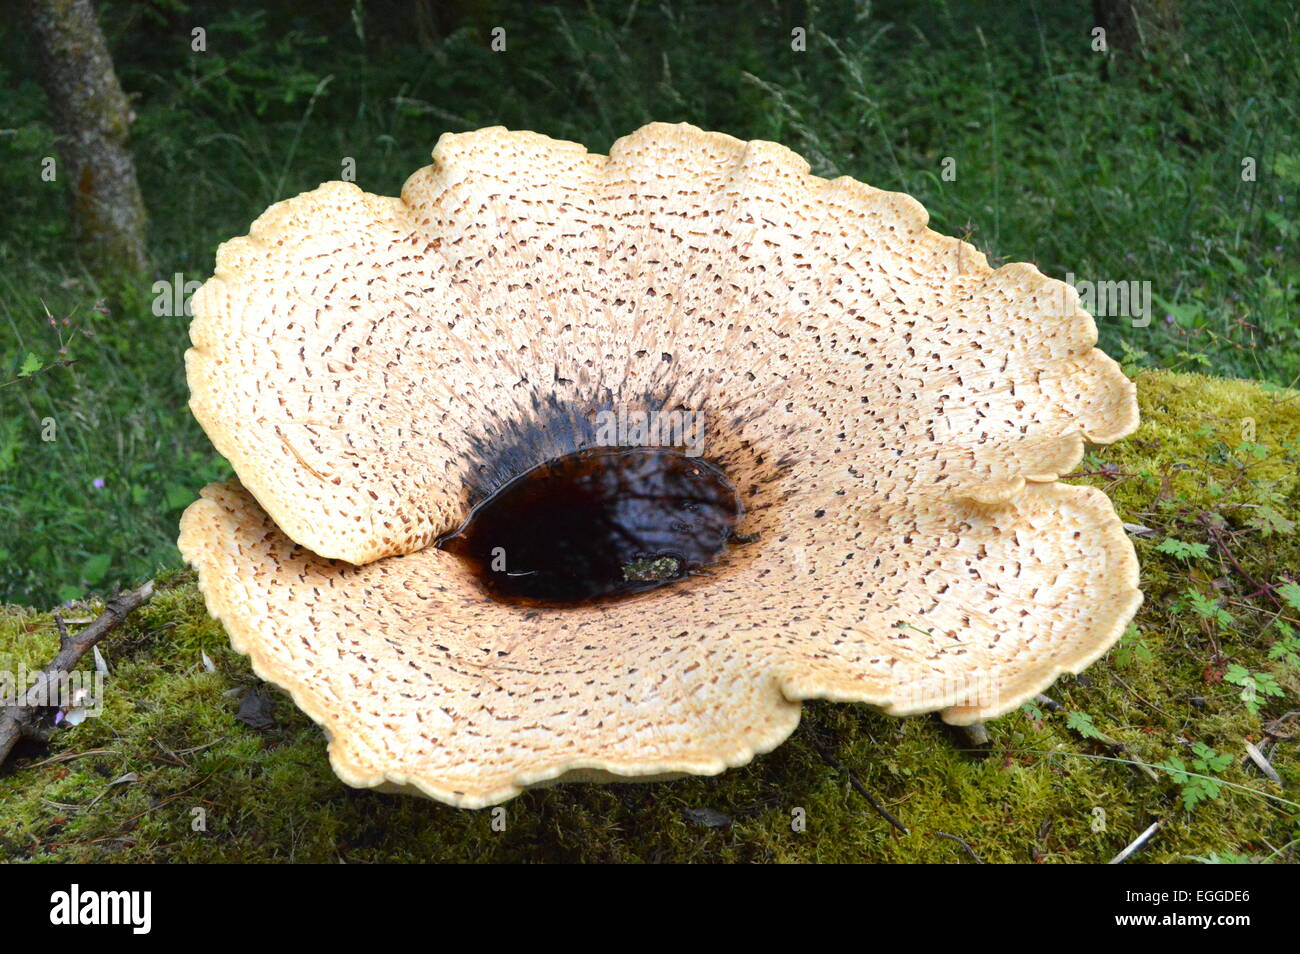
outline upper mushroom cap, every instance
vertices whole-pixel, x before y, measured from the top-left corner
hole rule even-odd
[[[490,805],[533,783],[589,770],[625,775],[721,771],[779,743],[796,725],[800,698],[866,701],[896,714],[940,710],[950,722],[973,722],[1014,708],[1064,672],[1077,672],[1112,645],[1139,604],[1135,553],[1101,492],[1053,483],[1081,459],[1084,441],[1112,442],[1137,427],[1135,388],[1095,345],[1096,329],[1071,288],[1022,263],[993,270],[973,247],[930,231],[916,201],[844,178],[823,181],[785,147],[655,123],[615,142],[608,158],[536,134],[495,128],[441,137],[431,166],[412,175],[397,200],[335,182],[268,209],[245,237],[221,246],[215,276],[196,295],[187,364],[193,412],[243,483],[209,487],[183,517],[180,547],[234,644],[329,731],[334,767],[349,784],[409,787],[457,805]],[[748,511],[741,531],[762,535],[713,569],[650,598],[578,610],[530,610],[489,602],[455,558],[428,545],[461,521],[470,505],[527,467],[591,444],[581,409],[621,406],[694,408],[706,415],[706,451],[740,487]]]

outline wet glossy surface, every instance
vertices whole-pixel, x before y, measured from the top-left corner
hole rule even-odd
[[[440,538],[437,545],[464,560],[492,598],[505,603],[540,606],[575,606],[620,599],[666,585],[718,560],[743,510],[733,485],[713,463],[667,448],[599,448],[568,455],[536,468],[507,484],[474,509],[466,523],[456,532]]]

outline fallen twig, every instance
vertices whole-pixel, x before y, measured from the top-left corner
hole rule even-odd
[[[1125,479],[1135,477],[1137,474],[1123,472],[1113,465],[1106,465],[1099,469],[1090,471],[1080,471],[1064,475],[1058,479],[1062,480],[1073,479],[1096,476],[1105,477],[1114,480]]]
[[[955,842],[963,848],[977,864],[985,864],[968,843],[956,836],[948,833],[936,830],[931,833],[934,835]]]
[[[1226,542],[1225,535],[1212,521],[1209,516],[1203,514],[1200,520],[1218,549],[1237,573],[1255,588],[1254,595],[1265,594],[1278,605],[1282,605],[1281,599],[1273,592],[1274,587],[1267,584],[1262,584],[1246,571],[1239,563]]]
[[[838,771],[846,773],[851,785],[857,793],[867,800],[874,810],[892,825],[896,829],[904,834],[909,834],[908,828],[904,825],[881,804],[850,769],[824,748],[814,739],[810,739],[812,745],[822,759],[830,766]]]
[[[36,734],[36,721],[41,710],[47,707],[48,685],[62,674],[71,670],[81,658],[101,639],[118,625],[134,610],[149,600],[153,596],[154,585],[152,579],[138,589],[120,594],[107,602],[104,612],[75,636],[69,636],[65,625],[57,614],[55,618],[60,637],[60,648],[53,661],[39,674],[19,704],[0,709],[0,765],[4,762],[21,736]]]
[[[1118,854],[1110,860],[1109,864],[1118,864],[1122,863],[1138,850],[1157,833],[1162,824],[1161,819],[1153,823],[1135,839],[1131,842]]]
[[[1300,717],[1300,710],[1292,710],[1269,723],[1263,729],[1269,737],[1276,739],[1290,739],[1300,732],[1300,722],[1295,721]],[[1289,724],[1293,722],[1297,723],[1293,726]]]
[[[1036,839],[1031,850],[1031,859],[1035,864],[1041,863],[1046,853],[1046,840],[1050,832],[1052,825],[1052,821],[1048,818],[1040,825]]]
[[[118,750],[100,748],[80,752],[59,754],[34,763],[29,763],[24,766],[25,770],[35,769],[48,765],[61,763],[91,756],[109,754],[119,754]]]

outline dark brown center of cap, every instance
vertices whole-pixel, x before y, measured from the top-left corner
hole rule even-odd
[[[565,455],[522,474],[476,506],[462,528],[437,540],[437,546],[463,559],[494,601],[519,605],[566,607],[618,600],[666,585],[717,561],[744,510],[734,487],[717,465],[674,449],[601,447]]]

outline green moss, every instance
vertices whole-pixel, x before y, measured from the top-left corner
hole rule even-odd
[[[166,575],[154,600],[102,646],[113,671],[104,715],[56,735],[47,752],[28,746],[0,775],[0,856],[16,860],[201,862],[222,860],[375,861],[457,860],[706,861],[970,861],[958,837],[985,861],[1107,861],[1157,817],[1165,826],[1135,860],[1247,857],[1275,861],[1297,861],[1297,810],[1300,799],[1300,740],[1280,740],[1268,752],[1284,783],[1277,787],[1243,759],[1246,741],[1266,745],[1265,724],[1300,706],[1300,670],[1269,655],[1289,620],[1300,631],[1300,610],[1256,585],[1283,583],[1300,572],[1300,539],[1287,521],[1300,521],[1300,394],[1268,393],[1252,383],[1152,372],[1138,379],[1145,423],[1133,438],[1090,454],[1081,469],[1111,494],[1123,520],[1152,531],[1137,540],[1147,600],[1124,643],[1080,677],[1064,679],[1048,692],[1063,711],[1030,706],[990,724],[991,746],[979,752],[934,718],[894,720],[862,707],[814,703],[793,738],[774,752],[721,777],[651,785],[569,786],[531,792],[505,806],[505,831],[494,830],[492,813],[460,811],[426,801],[348,789],[329,771],[322,734],[284,697],[275,697],[275,728],[258,733],[236,719],[240,690],[258,682],[205,612],[189,572]],[[0,669],[40,665],[57,645],[50,614],[0,608]],[[1187,811],[1178,779],[1162,768],[1154,779],[1116,758],[1192,764],[1197,741],[1232,759],[1215,777],[1231,785]],[[1255,713],[1225,676],[1233,666],[1274,679],[1281,696],[1260,695]],[[911,831],[896,832],[818,752],[843,762]],[[703,807],[727,814],[731,826],[705,828],[686,814]],[[206,815],[206,831],[192,830],[198,809]],[[66,610],[82,617],[98,610],[91,606]],[[807,830],[791,830],[799,808]]]

